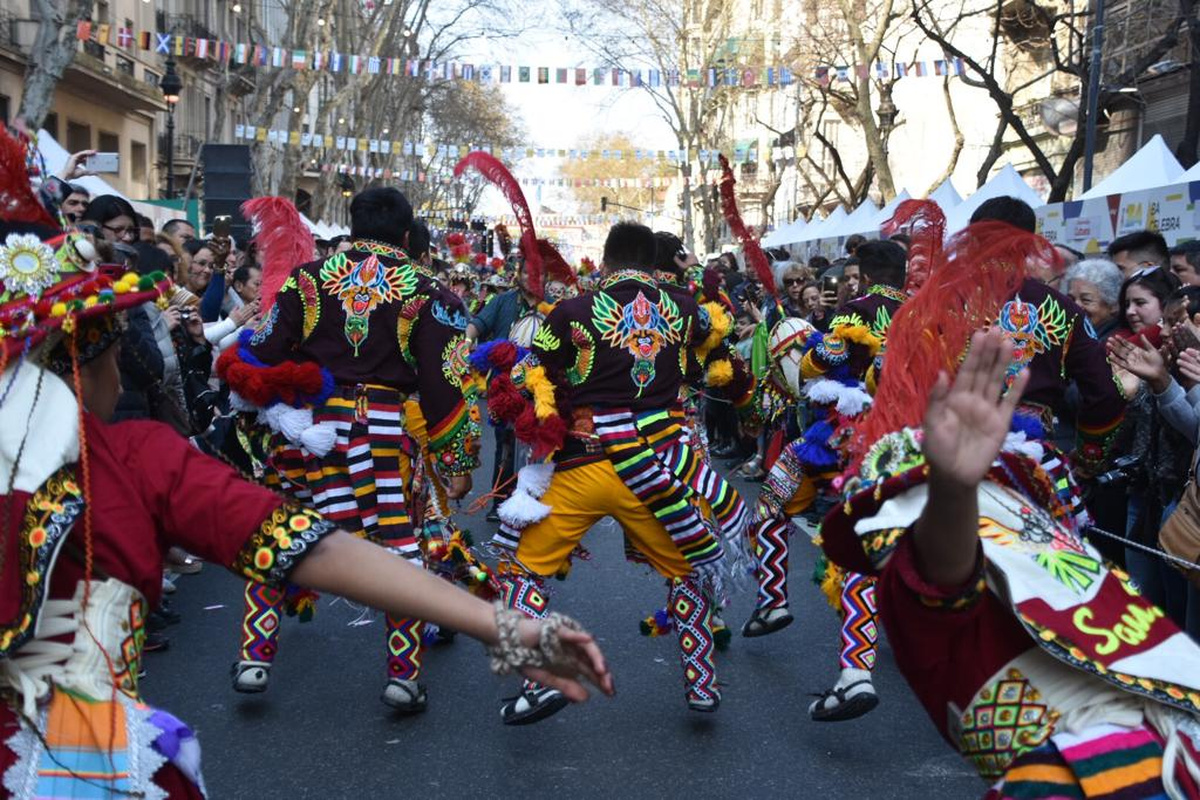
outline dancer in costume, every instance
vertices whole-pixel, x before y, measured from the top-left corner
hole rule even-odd
[[[782,356],[781,370],[791,374],[797,345],[803,353],[798,372],[805,384],[793,389],[807,398],[812,420],[800,439],[787,445],[765,479],[755,510],[754,535],[756,544],[758,595],[757,607],[743,628],[743,636],[762,636],[784,628],[793,621],[788,605],[787,570],[793,517],[810,507],[822,486],[839,471],[839,439],[870,404],[872,391],[882,366],[890,321],[904,300],[905,252],[895,242],[867,242],[857,253],[868,292],[834,312],[827,333],[798,329],[792,345],[781,336],[772,348]],[[873,581],[865,576],[831,571],[825,578],[825,590],[841,613],[840,675],[835,685],[810,706],[810,715],[817,721],[845,720],[866,714],[879,702],[870,676],[876,660],[876,629]]]
[[[694,302],[685,295],[677,299],[661,289],[652,276],[655,246],[653,234],[642,226],[625,223],[613,227],[606,242],[603,279],[596,293],[562,301],[543,323],[529,355],[508,372],[517,355],[512,345],[494,347],[478,356],[489,363],[495,376],[489,384],[489,412],[503,416],[513,407],[521,416],[514,427],[523,439],[523,427],[541,435],[534,447],[534,459],[554,451],[553,465],[527,467],[519,477],[517,491],[500,512],[505,521],[496,539],[510,551],[501,564],[501,577],[510,605],[534,617],[547,613],[542,580],[560,573],[591,526],[607,515],[617,520],[631,546],[670,583],[669,610],[679,635],[686,696],[690,709],[713,712],[721,700],[713,663],[712,609],[724,554],[721,542],[704,522],[695,492],[662,461],[654,448],[663,437],[679,439],[681,427],[670,411],[677,403],[690,349],[707,339],[707,325]],[[562,698],[549,688],[528,683],[519,695],[504,702],[501,714],[507,724],[524,724],[545,718],[562,707]],[[534,396],[533,408],[521,410],[520,400],[511,398],[513,386],[524,386]],[[567,433],[563,416],[572,421]],[[558,441],[548,441],[556,428]]]
[[[1031,375],[1023,368],[1009,379],[1017,353],[1000,330],[973,334],[965,361],[950,381],[970,332],[991,322],[1019,284],[1022,266],[1034,258],[1053,257],[1046,242],[1003,225],[973,225],[948,244],[954,265],[913,299],[892,328],[888,367],[874,408],[860,426],[851,447],[855,464],[843,484],[845,500],[825,520],[822,536],[826,553],[848,570],[877,575],[881,617],[898,666],[939,731],[991,785],[990,798],[1049,797],[1200,797],[1200,648],[1140,594],[1123,572],[1106,567],[1099,553],[1080,536],[1073,500],[1077,493],[1057,458],[1013,429],[1013,415]],[[925,335],[932,325],[940,336]]]
[[[140,276],[92,263],[75,236],[58,234],[35,200],[21,168],[21,147],[0,133],[0,173],[6,176],[0,244],[0,469],[6,477],[0,504],[0,779],[6,796],[17,798],[116,796],[201,798],[200,750],[189,728],[170,714],[142,703],[137,684],[145,617],[161,595],[161,563],[169,546],[180,546],[242,576],[281,587],[292,582],[342,594],[400,615],[417,615],[453,626],[491,645],[494,671],[517,671],[560,688],[577,701],[587,695],[574,676],[583,674],[611,693],[611,681],[592,639],[564,618],[543,626],[472,598],[271,492],[243,481],[230,469],[197,451],[168,426],[143,420],[107,425],[120,391],[118,359],[121,311],[169,296],[172,287],[164,274]]]
[[[466,372],[466,315],[458,298],[409,261],[402,250],[412,218],[411,206],[396,188],[379,188],[363,192],[351,202],[351,248],[322,262],[303,263],[288,273],[257,331],[249,332],[218,361],[218,373],[238,396],[239,408],[256,407],[277,434],[269,465],[280,477],[284,489],[340,524],[416,562],[422,558],[409,505],[417,447],[405,429],[403,411],[406,398],[417,392],[428,432],[429,448],[449,482],[449,497],[463,497],[470,488],[470,473],[478,463],[478,428],[469,415],[462,388]],[[282,595],[267,588],[248,584],[242,648],[234,668],[234,688],[240,691],[264,691],[276,651]],[[387,678],[382,701],[402,712],[423,712],[428,700],[420,680],[423,624],[418,618],[386,618]]]

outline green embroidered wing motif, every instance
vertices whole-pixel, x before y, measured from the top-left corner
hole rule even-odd
[[[830,330],[842,325],[851,326],[865,326],[866,324],[860,315],[855,312],[851,312],[847,314],[840,314],[833,317],[830,323]]]
[[[561,340],[551,332],[550,328],[543,322],[539,327],[532,340],[532,345],[546,352],[553,352],[561,347]]]
[[[874,322],[872,326],[872,332],[876,337],[886,341],[887,333],[892,321],[892,316],[889,308],[885,305],[881,305],[877,310]]]
[[[1038,553],[1034,560],[1053,577],[1068,588],[1081,594],[1087,591],[1101,572],[1101,564],[1089,556],[1067,550],[1052,550],[1047,552]]]
[[[667,325],[667,330],[663,333],[670,344],[679,341],[684,325],[684,320],[677,305],[667,292],[660,292],[659,308]]]
[[[1038,309],[1038,320],[1040,324],[1036,333],[1039,340],[1046,350],[1064,343],[1070,328],[1070,321],[1066,311],[1051,294],[1042,301]]]
[[[621,346],[622,336],[619,330],[619,324],[621,320],[622,309],[614,299],[602,291],[598,291],[594,297],[592,307],[593,323],[605,342],[614,347]]]

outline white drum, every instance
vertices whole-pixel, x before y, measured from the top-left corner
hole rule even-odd
[[[509,339],[521,347],[530,348],[534,337],[541,326],[544,316],[536,311],[531,311],[516,321],[510,330]]]
[[[797,400],[801,399],[801,380],[800,368],[805,342],[816,329],[808,322],[799,318],[785,318],[775,325],[770,334],[769,343],[772,365],[772,378],[779,386]]]

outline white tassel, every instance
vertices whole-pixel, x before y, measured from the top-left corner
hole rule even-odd
[[[1029,440],[1024,431],[1008,433],[1002,446],[1003,451],[1022,455],[1035,461],[1040,464],[1045,454],[1044,447],[1035,440]]]
[[[819,379],[806,384],[805,393],[809,400],[817,404],[836,404],[838,412],[844,416],[856,416],[872,405],[872,396],[860,386],[847,386],[831,379]]]
[[[300,436],[300,444],[316,457],[323,457],[329,453],[336,444],[337,432],[335,425],[328,423],[320,423],[304,430]]]
[[[313,415],[311,409],[305,408],[294,408],[281,403],[283,409],[278,415],[278,430],[289,442],[298,443],[305,431],[313,426]]]
[[[232,390],[229,395],[230,405],[233,410],[243,412],[260,411],[261,409]]]
[[[498,507],[497,512],[503,522],[514,529],[521,530],[549,516],[551,507],[542,503],[528,493],[518,489]]]
[[[549,485],[554,473],[554,463],[537,463],[526,465],[519,470],[517,480],[517,491],[523,491],[536,499],[540,499],[548,489]]]

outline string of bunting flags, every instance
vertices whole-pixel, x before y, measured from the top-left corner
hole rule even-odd
[[[733,87],[790,86],[802,75],[824,85],[872,77],[879,79],[936,76],[961,76],[967,69],[962,59],[926,59],[846,65],[820,64],[806,69],[795,65],[751,66],[711,66],[689,69],[634,69],[617,66],[593,67],[552,67],[485,64],[340,53],[335,51],[294,49],[142,30],[85,20],[77,23],[76,39],[127,49],[270,69],[286,68],[340,73],[402,76],[430,80],[463,80],[487,83],[635,88],[645,86]]]
[[[294,129],[274,129],[238,123],[233,131],[236,140],[324,150],[422,158],[458,159],[474,150],[483,150],[508,163],[531,158],[554,158],[574,160],[626,160],[660,162],[675,164],[687,160],[685,150],[642,148],[617,149],[601,148],[551,148],[528,145],[493,148],[488,145],[476,146],[389,139],[377,134],[351,136],[313,133]],[[757,161],[757,145],[738,144],[733,149],[732,162]],[[718,150],[699,149],[694,156],[703,163],[717,164]]]
[[[450,169],[400,169],[386,167],[340,164],[323,164],[320,168],[322,172],[333,172],[346,175],[414,183],[464,183],[477,186],[485,183],[482,178],[474,176],[454,177]],[[681,182],[681,177],[616,178],[541,178],[516,176],[521,186],[532,187],[590,188],[669,188]]]

